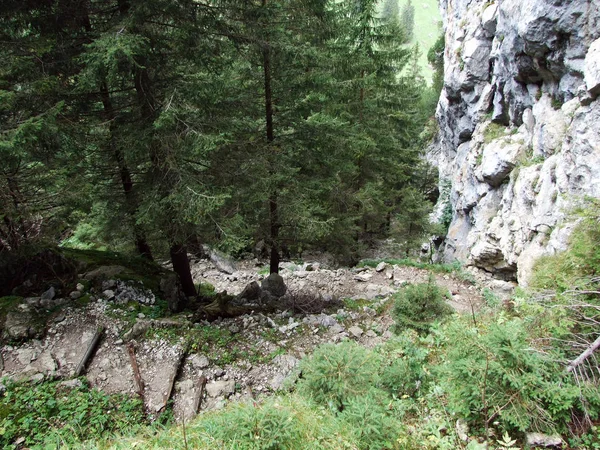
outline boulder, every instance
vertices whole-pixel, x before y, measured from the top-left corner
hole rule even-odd
[[[117,275],[121,274],[127,271],[125,267],[118,265],[112,265],[108,266],[102,266],[89,272],[84,275],[84,279],[92,281],[104,279],[109,279],[113,278]]]
[[[287,288],[283,279],[278,273],[273,273],[263,280],[261,284],[262,290],[268,293],[277,298],[279,298],[285,295]]]
[[[237,271],[236,266],[234,261],[230,257],[223,253],[215,249],[212,249],[206,246],[204,249],[208,255],[210,260],[219,271],[230,275]]]
[[[246,286],[241,293],[236,296],[240,299],[252,300],[256,300],[260,299],[262,291],[260,286],[257,281],[253,281]]]
[[[590,46],[585,57],[584,70],[584,77],[588,92],[594,97],[598,96],[600,93],[600,38],[597,38]]]
[[[481,168],[481,175],[484,181],[490,185],[496,187],[501,184],[515,167],[517,156],[521,150],[520,144],[506,142],[505,140],[501,139],[492,142],[484,148],[482,156]]]
[[[41,299],[44,300],[53,300],[56,294],[55,289],[54,287],[50,287],[49,289],[42,294]]]
[[[560,435],[549,435],[541,433],[526,433],[526,441],[529,446],[542,447],[553,447],[560,448],[562,445],[562,439]]]
[[[21,305],[18,309],[11,311],[7,313],[4,325],[4,337],[15,340],[25,340],[31,338],[39,338],[44,334],[45,328],[45,322],[41,316],[32,307],[25,305]]]
[[[229,380],[227,381],[215,381],[206,385],[206,389],[208,396],[214,398],[222,396],[229,396],[235,392],[235,380]]]

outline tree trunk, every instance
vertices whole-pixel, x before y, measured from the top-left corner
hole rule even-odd
[[[149,260],[153,260],[151,249],[146,239],[145,234],[135,222],[135,215],[137,210],[137,206],[133,190],[133,183],[130,171],[126,164],[122,150],[116,145],[111,129],[110,147],[118,166],[123,190],[126,202],[127,213],[131,218],[133,222],[133,228],[136,248],[141,256]],[[103,105],[105,118],[112,123],[116,117],[106,82],[103,82],[101,86],[101,97]]]
[[[264,83],[265,105],[265,111],[266,133],[267,143],[271,144],[274,140],[273,109],[271,78],[271,55],[269,42],[267,40],[263,45],[262,53],[263,57]],[[270,273],[279,273],[279,268],[280,257],[279,248],[279,230],[280,228],[277,192],[273,192],[269,198],[270,243],[271,247],[270,256]],[[267,0],[262,0],[263,7],[267,5]]]
[[[270,273],[279,273],[279,264],[280,260],[279,245],[279,227],[280,227],[278,215],[277,193],[273,193],[269,199],[270,217],[271,252],[270,253]]]
[[[187,255],[187,250],[185,246],[179,243],[173,243],[170,249],[170,255],[174,271],[179,277],[182,289],[186,297],[196,297],[196,289],[192,277],[189,262]]]

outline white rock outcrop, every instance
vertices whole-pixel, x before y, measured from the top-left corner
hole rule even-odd
[[[575,218],[570,211],[586,196],[600,197],[600,13],[600,0],[573,0],[565,3],[548,0],[440,0],[446,40],[444,84],[436,115],[440,126],[437,142],[427,156],[440,170],[440,192],[451,185],[449,195],[442,196],[437,208],[440,215],[449,202],[452,209],[452,220],[447,237],[440,251],[440,258],[449,261],[457,259],[490,272],[501,278],[527,283],[535,260],[540,256],[566,249]]]

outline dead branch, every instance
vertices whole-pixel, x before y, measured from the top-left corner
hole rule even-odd
[[[193,407],[193,414],[196,415],[199,411],[204,393],[207,380],[206,376],[203,375],[199,378],[198,383],[198,389],[196,390],[196,394],[194,398]]]
[[[575,359],[571,362],[569,364],[567,368],[567,372],[571,372],[574,368],[578,366],[595,352],[600,346],[600,335],[583,353],[582,353]]]
[[[83,357],[78,365],[75,370],[73,376],[76,377],[80,376],[84,369],[88,361],[94,352],[97,346],[104,331],[104,327],[100,326],[97,330],[92,339]]]
[[[143,400],[144,386],[138,366],[133,343],[129,343],[127,346],[128,354],[129,352],[130,361],[134,374],[134,378],[137,388],[137,393],[139,397]]]

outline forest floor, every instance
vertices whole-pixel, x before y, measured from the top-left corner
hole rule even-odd
[[[483,287],[487,285],[500,295],[510,289],[510,285],[467,272],[434,273],[424,269],[382,263],[376,268],[332,269],[317,261],[303,264],[283,263],[281,273],[289,290],[279,311],[250,313],[238,317],[193,323],[193,314],[166,315],[155,306],[148,306],[155,300],[150,292],[143,299],[143,290],[137,290],[134,301],[123,298],[129,288],[125,283],[109,279],[103,282],[104,289],[85,294],[85,300],[62,299],[45,319],[44,331],[37,338],[3,345],[0,349],[2,363],[0,375],[18,379],[71,378],[99,327],[105,328],[102,338],[84,372],[90,384],[106,392],[134,395],[138,392],[132,361],[133,352],[143,382],[142,393],[147,413],[154,418],[171,407],[176,419],[194,417],[198,401],[200,410],[221,409],[227,402],[270,395],[294,381],[299,361],[318,345],[352,339],[370,348],[392,337],[393,320],[390,315],[394,293],[408,283],[426,282],[431,273],[440,286],[448,290],[448,302],[457,312],[469,314],[484,305]],[[196,283],[210,283],[218,293],[225,290],[230,294],[238,294],[252,281],[260,282],[265,276],[263,266],[256,261],[237,262],[233,273],[223,273],[209,260],[193,260],[192,269]],[[24,299],[16,310],[25,315],[39,299]],[[286,298],[298,298],[294,293],[315,301],[301,305],[284,302]],[[13,314],[11,323],[5,322],[4,328],[15,326]]]

